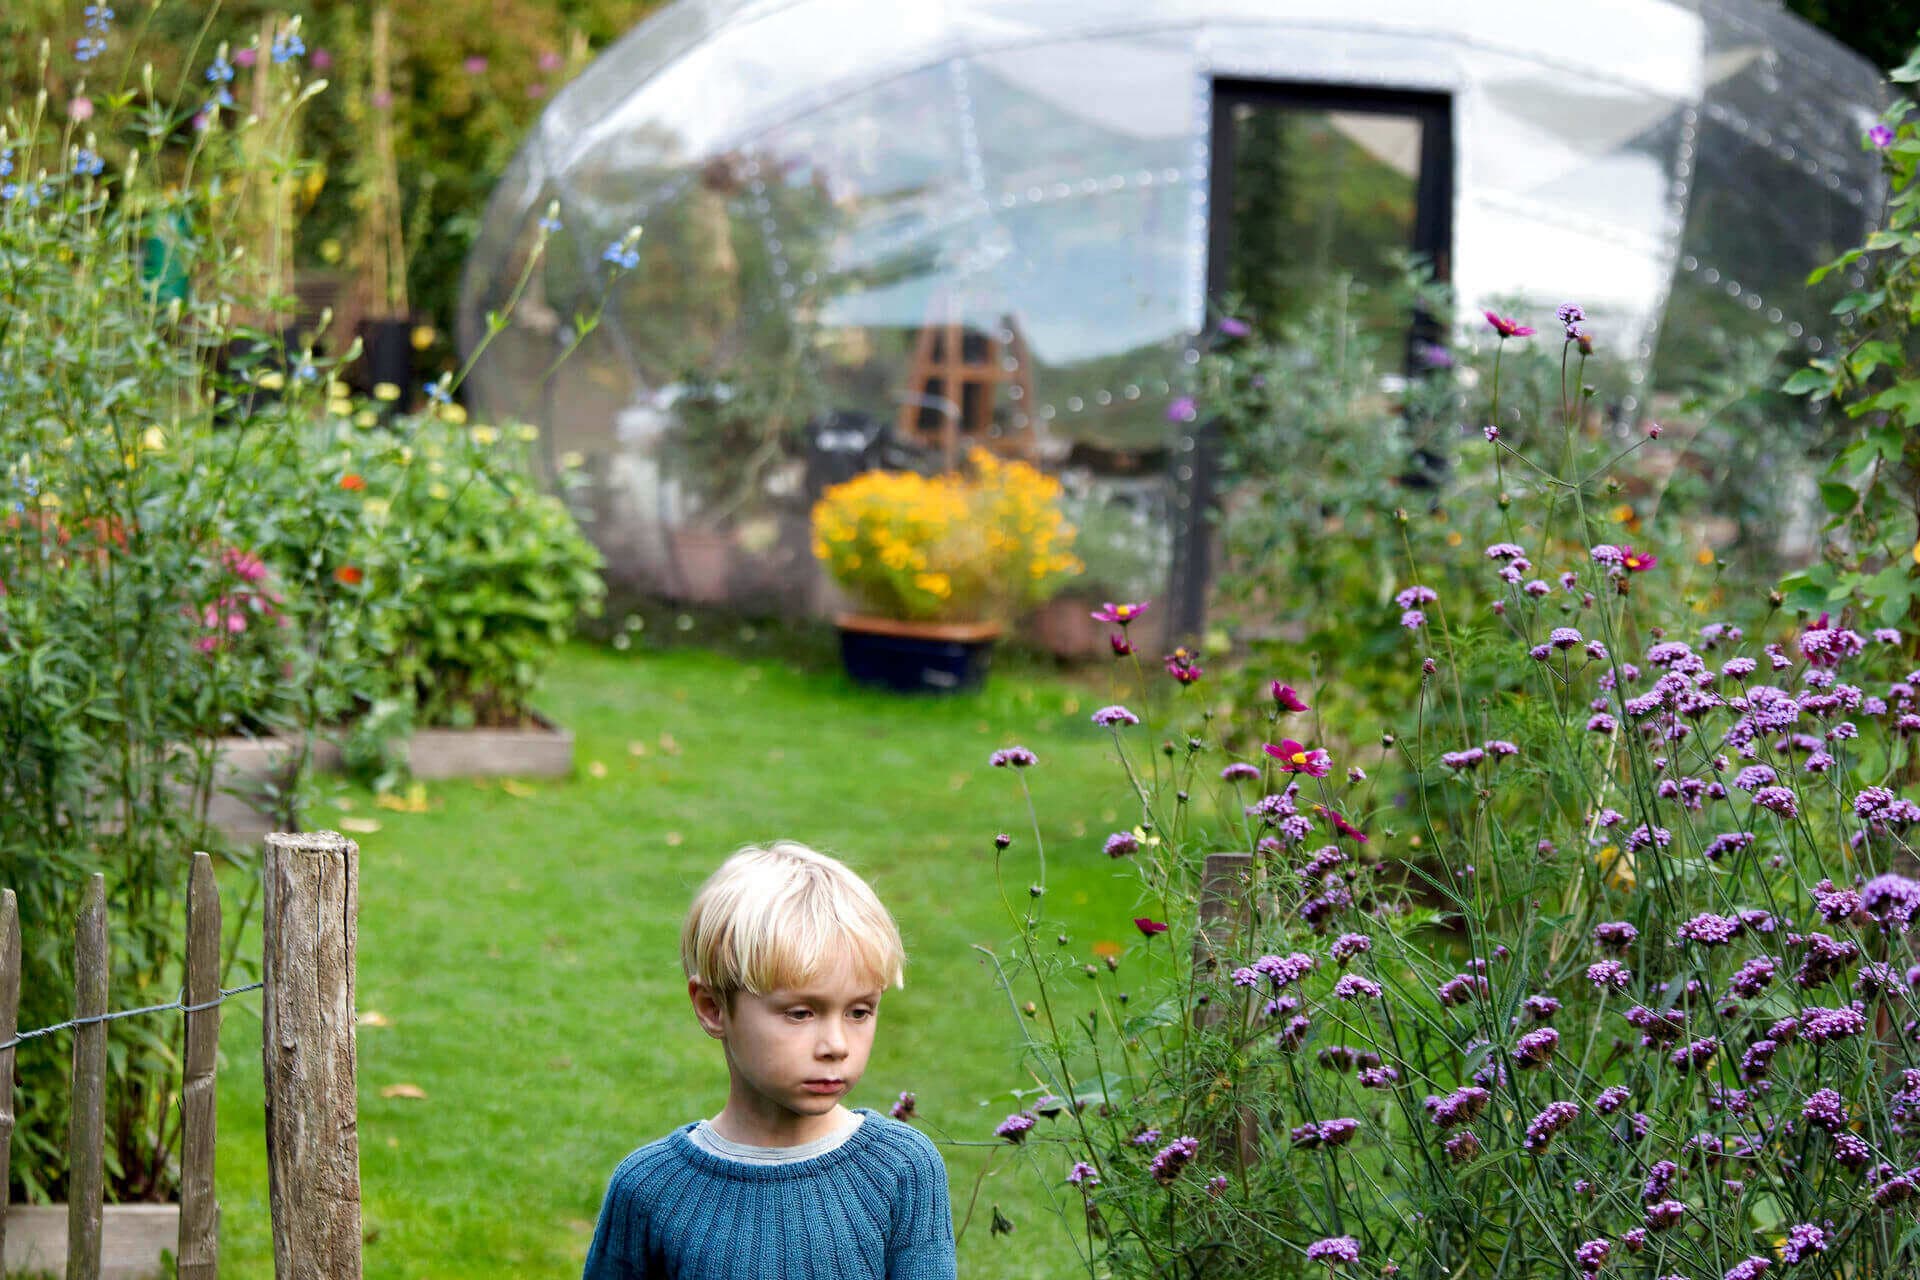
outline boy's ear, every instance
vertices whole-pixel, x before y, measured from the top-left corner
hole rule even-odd
[[[696,1015],[705,1031],[713,1038],[724,1038],[725,1030],[721,1003],[714,993],[697,978],[690,978],[688,982],[688,993]]]

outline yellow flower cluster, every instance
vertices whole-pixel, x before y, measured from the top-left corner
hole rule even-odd
[[[1060,513],[1060,483],[1024,462],[1003,460],[978,447],[970,452],[967,473],[929,477],[910,472],[873,471],[827,489],[812,511],[814,554],[869,610],[916,621],[1001,618],[1047,599],[1084,566],[1072,552],[1076,531]]]

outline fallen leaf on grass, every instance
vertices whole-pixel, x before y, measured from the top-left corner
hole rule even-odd
[[[950,790],[957,792],[963,788],[970,779],[970,773],[959,772],[950,775],[949,782]]]
[[[627,748],[629,754],[635,757],[643,757],[647,755],[649,750],[647,744],[642,741],[635,740],[628,743]]]
[[[381,1098],[394,1099],[399,1098],[417,1100],[425,1100],[427,1096],[425,1090],[416,1084],[410,1083],[400,1083],[383,1087],[380,1091]]]
[[[587,771],[590,777],[597,779],[604,779],[608,773],[607,765],[598,759],[588,762]]]
[[[538,794],[537,789],[509,778],[501,782],[501,789],[513,797],[522,799],[531,798]]]
[[[671,733],[663,731],[659,736],[659,747],[665,754],[676,755],[680,754],[682,749],[680,745]]]
[[[416,781],[409,785],[404,793],[383,793],[375,798],[376,807],[397,812],[414,813],[426,813],[430,806],[429,795],[424,784]]]
[[[376,819],[346,816],[339,819],[338,824],[340,830],[356,834],[370,834],[379,832],[382,828],[381,822]]]
[[[393,1024],[384,1014],[376,1010],[367,1010],[357,1013],[355,1020],[357,1025],[372,1027],[389,1027]]]
[[[681,833],[676,831],[668,831],[665,836],[665,842],[670,847],[679,847],[683,842],[683,837]]]

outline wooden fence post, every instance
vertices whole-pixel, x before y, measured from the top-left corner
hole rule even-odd
[[[104,1131],[104,1095],[107,1023],[95,1022],[74,1028],[71,1089],[72,1113],[69,1140],[69,1210],[67,1280],[98,1280],[101,1269]],[[75,1018],[100,1017],[107,1012],[109,962],[103,874],[90,875],[75,932]]]
[[[219,1210],[215,1192],[216,1072],[220,1012],[219,967],[222,915],[211,859],[205,851],[193,854],[189,889],[186,986],[185,1079],[182,1097],[181,1207],[177,1254],[178,1280],[215,1280],[217,1275]]]
[[[265,859],[263,1049],[270,1201],[277,1280],[359,1280],[362,1273],[354,1023],[355,957],[357,926],[357,844],[333,832],[267,835]]]
[[[0,890],[0,1043],[11,1041],[17,1032],[21,967],[21,948],[17,901],[14,890]],[[10,1171],[10,1143],[15,1124],[13,1086],[14,1048],[0,1050],[0,1278],[5,1276],[5,1233]]]
[[[1206,856],[1202,872],[1197,926],[1193,947],[1193,966],[1197,976],[1217,971],[1223,953],[1236,935],[1244,936],[1251,925],[1250,901],[1256,890],[1251,883],[1252,855],[1245,853],[1213,853]],[[1257,1118],[1249,1105],[1240,1107],[1237,1124],[1227,1122],[1205,1136],[1209,1146],[1236,1161],[1241,1170],[1259,1162],[1259,1139]],[[1204,1030],[1222,1022],[1230,1011],[1215,1001],[1194,1010],[1195,1029]]]

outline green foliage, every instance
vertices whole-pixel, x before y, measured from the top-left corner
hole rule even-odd
[[[19,893],[25,947],[21,1026],[57,1023],[71,1011],[70,927],[86,875],[105,872],[112,934],[111,989],[127,1004],[163,999],[176,981],[189,851],[227,845],[207,824],[217,735],[296,725],[295,688],[329,689],[336,674],[301,640],[299,582],[262,564],[238,514],[263,498],[244,461],[256,443],[286,429],[285,404],[260,390],[270,351],[235,316],[270,317],[274,309],[241,251],[257,229],[234,188],[270,189],[288,176],[277,147],[307,92],[291,68],[272,70],[271,113],[234,129],[190,125],[195,106],[162,106],[147,75],[138,88],[102,95],[87,129],[49,117],[45,102],[9,104],[0,138],[0,297],[0,657],[0,882]],[[128,1026],[109,1039],[107,1186],[112,1199],[163,1197],[171,1191],[178,1044],[172,1024]],[[28,1106],[14,1135],[13,1196],[40,1201],[66,1188],[67,1071],[56,1055],[23,1054],[18,1069]],[[182,230],[172,247],[191,296],[164,298],[143,254],[158,224]],[[317,379],[325,363],[301,359]]]
[[[1866,284],[1846,294],[1833,308],[1846,326],[1847,341],[1793,374],[1781,388],[1787,393],[1835,403],[1857,424],[1844,438],[1819,487],[1830,537],[1820,564],[1785,578],[1780,585],[1793,607],[1817,611],[1854,605],[1883,625],[1920,617],[1920,336],[1920,156],[1920,127],[1908,102],[1893,107],[1885,124],[1895,135],[1884,151],[1891,188],[1886,226],[1809,277],[1811,285],[1848,268],[1865,273]],[[1919,53],[1891,74],[1898,84],[1920,83]]]
[[[303,179],[287,142],[320,85],[303,77],[298,59],[257,59],[259,113],[206,112],[200,86],[166,106],[153,68],[135,70],[124,30],[104,23],[108,54],[131,90],[98,93],[87,128],[9,103],[0,138],[0,466],[0,883],[19,893],[25,950],[21,1026],[56,1024],[69,1012],[71,922],[87,875],[106,874],[112,947],[110,988],[124,1004],[158,1003],[178,987],[189,852],[205,847],[245,867],[252,859],[209,825],[221,736],[273,732],[295,737],[293,776],[302,778],[316,738],[401,683],[428,715],[466,721],[522,715],[534,680],[580,608],[598,599],[597,560],[559,505],[473,433],[452,432],[449,406],[397,421],[363,447],[381,477],[390,538],[368,523],[364,486],[347,483],[333,451],[353,429],[325,417],[337,364],[278,337],[291,305],[273,286],[292,186]],[[162,1018],[115,1024],[108,1037],[107,1197],[165,1199],[175,1190],[180,1025]],[[16,1200],[65,1194],[68,1082],[59,1035],[17,1066],[26,1097],[11,1167]],[[273,823],[303,826],[304,787],[274,793]],[[243,933],[256,900],[257,878],[230,926]]]

